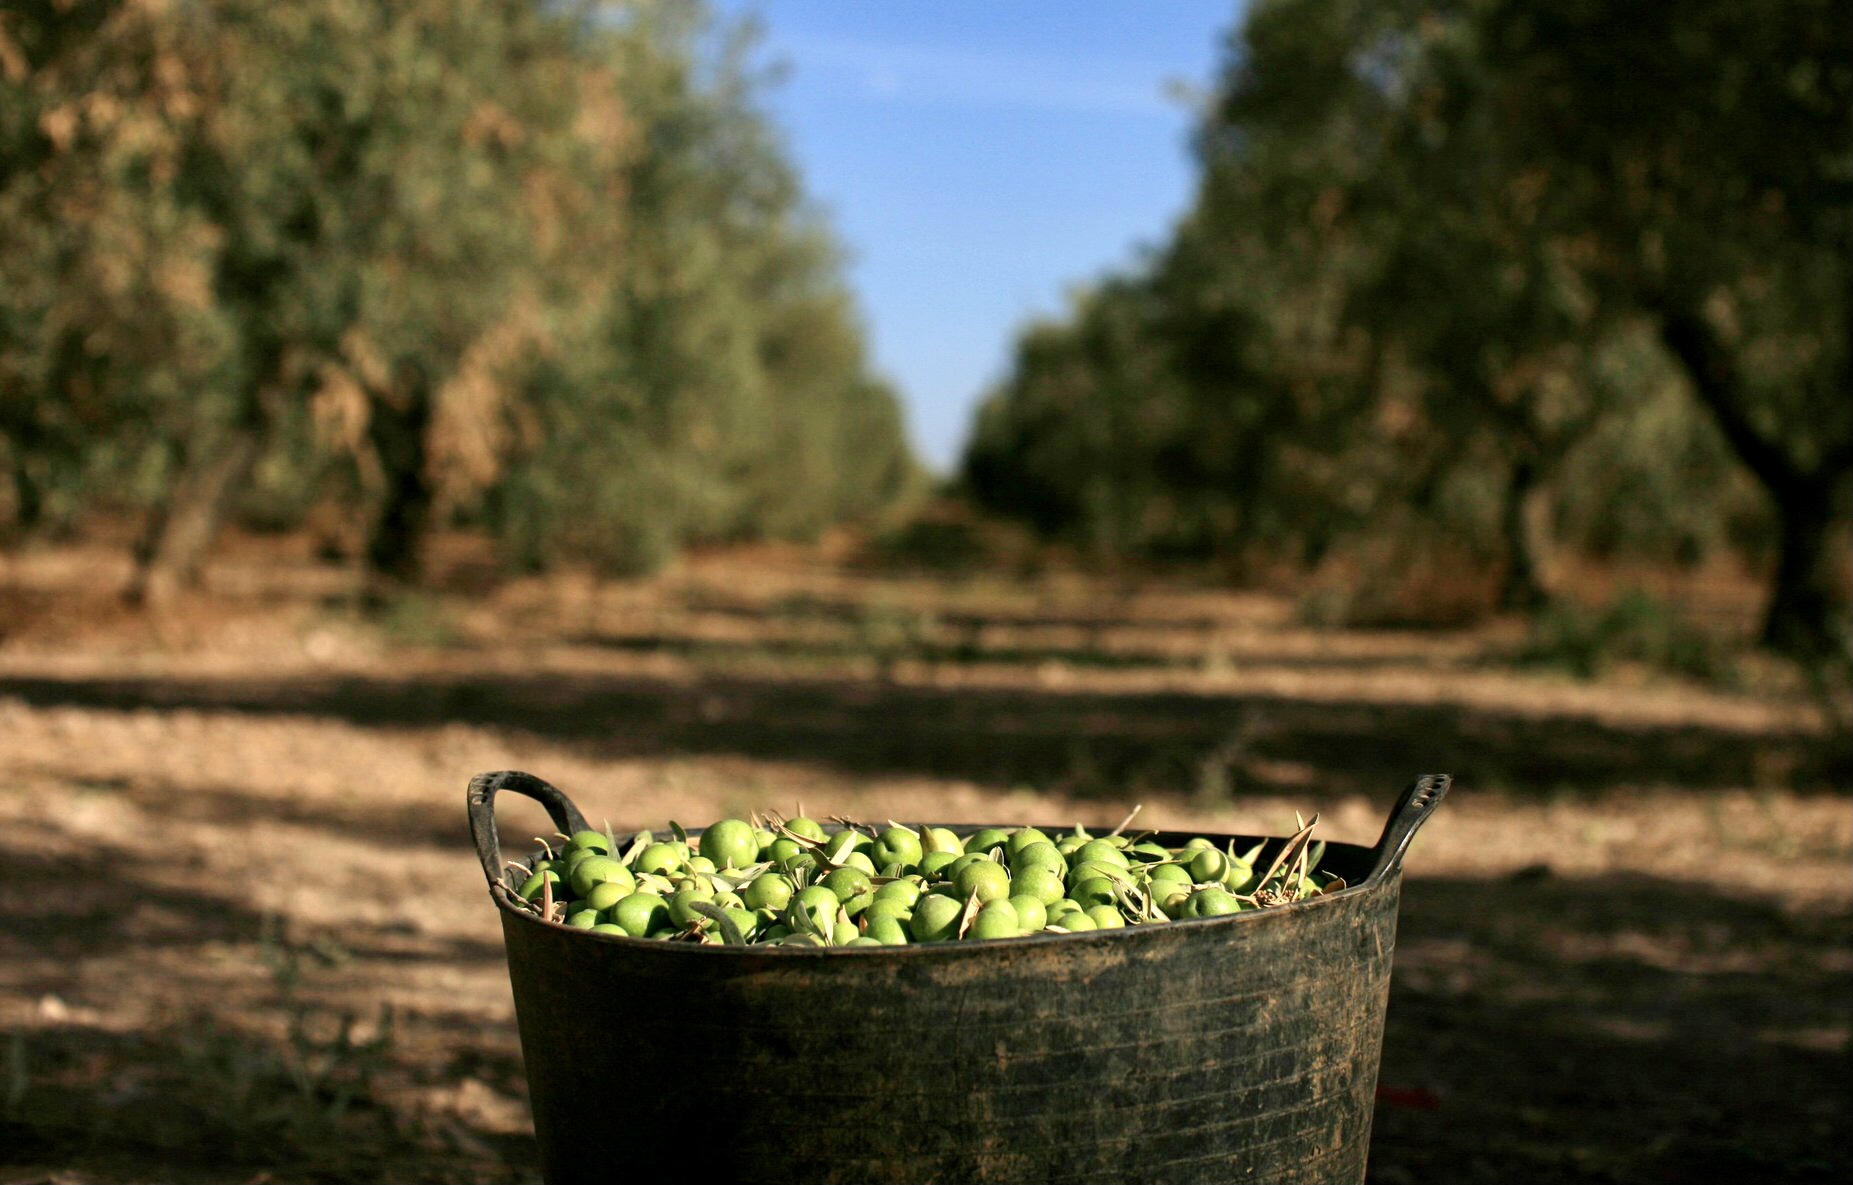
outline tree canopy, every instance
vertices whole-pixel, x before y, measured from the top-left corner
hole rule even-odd
[[[1337,548],[1406,565],[1433,546],[1503,571],[1505,604],[1535,605],[1550,592],[1552,551],[1565,546],[1685,562],[1730,549],[1774,568],[1764,639],[1786,649],[1816,652],[1846,645],[1845,535],[1853,512],[1853,306],[1853,10],[1829,0],[1785,0],[1758,6],[1691,0],[1639,8],[1589,2],[1538,6],[1510,0],[1257,0],[1234,35],[1197,132],[1198,199],[1170,240],[1084,295],[1068,317],[1025,330],[1011,371],[981,410],[963,472],[983,503],[1098,547],[1138,554],[1211,554],[1316,563]]]
[[[409,578],[432,527],[461,521],[494,530],[511,562],[535,566],[571,557],[625,570],[657,563],[691,540],[803,534],[890,503],[914,477],[894,393],[872,372],[838,249],[764,115],[750,31],[719,28],[701,5],[648,1],[537,6],[529,0],[315,0],[281,7],[247,0],[43,0],[0,15],[0,462],[10,479],[0,515],[15,536],[62,527],[100,509],[143,515],[138,591],[158,596],[191,577],[225,516],[281,527],[323,516],[351,527],[349,545],[373,572]]]

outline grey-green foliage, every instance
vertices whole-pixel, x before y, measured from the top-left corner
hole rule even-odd
[[[520,0],[147,5],[119,2],[25,7],[0,32],[0,424],[8,483],[0,518],[26,531],[95,508],[151,510],[144,561],[186,566],[229,506],[286,528],[320,504],[353,521],[373,569],[413,575],[419,539],[438,523],[484,521],[527,563],[571,557],[645,567],[689,540],[799,534],[885,505],[913,478],[894,395],[871,374],[839,254],[757,103],[751,41],[712,28],[701,5],[660,0],[539,6]]]
[[[1695,0],[1648,6],[1522,4],[1512,0],[1264,0],[1249,6],[1198,129],[1199,197],[1165,248],[1080,301],[1069,318],[1024,333],[1011,372],[981,411],[964,471],[984,503],[1105,548],[1144,554],[1175,549],[1315,562],[1338,551],[1389,557],[1391,586],[1436,545],[1481,570],[1505,570],[1507,602],[1537,604],[1553,547],[1693,560],[1730,545],[1778,561],[1766,638],[1785,645],[1819,646],[1846,600],[1830,591],[1834,540],[1853,506],[1853,421],[1846,310],[1853,227],[1853,8],[1816,0],[1750,6]]]
[[[767,120],[757,110],[748,40],[707,44],[695,9],[665,5],[637,10],[621,29],[627,107],[648,146],[624,173],[629,232],[603,309],[588,322],[586,347],[550,366],[546,382],[581,392],[551,410],[563,419],[518,466],[503,506],[503,523],[521,522],[525,544],[584,555],[621,570],[655,566],[683,541],[802,535],[892,501],[912,477],[894,397],[869,371],[839,252],[803,193]]]

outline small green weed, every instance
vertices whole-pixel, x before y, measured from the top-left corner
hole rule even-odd
[[[1569,601],[1555,600],[1534,617],[1529,636],[1515,658],[1520,665],[1561,669],[1583,679],[1595,678],[1617,662],[1629,662],[1715,684],[1733,685],[1739,678],[1733,654],[1719,638],[1696,627],[1666,602],[1639,589],[1631,589],[1600,609],[1592,609]]]
[[[374,613],[374,625],[388,641],[399,645],[421,647],[450,647],[461,642],[461,634],[449,608],[441,598],[418,592],[400,592],[389,597]]]

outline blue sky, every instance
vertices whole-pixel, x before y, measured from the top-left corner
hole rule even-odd
[[[1193,179],[1187,144],[1191,115],[1167,84],[1207,85],[1240,0],[715,0],[722,16],[756,15],[765,30],[763,60],[786,64],[785,80],[762,97],[807,182],[852,256],[851,277],[871,333],[877,368],[902,390],[915,447],[942,472],[954,465],[973,409],[986,386],[1002,374],[1016,329],[1029,317],[1060,312],[1070,289],[1134,258],[1139,244],[1157,244],[1189,200]]]

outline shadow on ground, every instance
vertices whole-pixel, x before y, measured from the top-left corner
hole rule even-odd
[[[1846,1071],[1853,998],[1845,992],[1853,919],[1843,912],[1801,917],[1692,885],[1625,876],[1574,881],[1527,876],[1501,879],[1413,880],[1405,888],[1370,1175],[1373,1182],[1612,1182],[1621,1185],[1679,1185],[1703,1178],[1782,1184],[1844,1180],[1852,1168],[1845,1128],[1853,1097]],[[286,991],[235,1016],[216,1015],[208,998],[171,1022],[128,1034],[72,1019],[6,1035],[10,1087],[0,1096],[0,1181],[313,1180],[374,1181],[534,1180],[538,1153],[520,1126],[521,1072],[513,1025],[483,1023],[461,999],[454,1014],[421,1018],[397,1040],[335,1043],[325,1017],[345,1005],[362,1014],[370,1001],[340,999],[341,974],[330,973],[306,1044],[292,1034],[293,998]],[[473,1090],[504,1101],[493,1123],[466,1107],[435,1113],[406,1099],[467,1097]],[[145,868],[90,868],[125,895],[146,890]],[[238,937],[246,919],[202,929],[202,942]],[[483,965],[500,963],[500,952],[477,947],[456,956]],[[30,942],[25,958],[61,959]]]
[[[1846,1180],[1853,1163],[1846,1131],[1853,1108],[1853,1081],[1847,1073],[1852,1010],[1853,919],[1844,913],[1798,916],[1687,884],[1630,877],[1577,880],[1524,877],[1501,880],[1415,880],[1405,888],[1374,1136],[1371,1180],[1381,1185],[1417,1182],[1563,1182],[1678,1183],[1707,1180],[1803,1183]]]
[[[0,1182],[171,1181],[472,1181],[534,1178],[538,1161],[526,1124],[525,1083],[514,1034],[483,1023],[492,1001],[459,1000],[414,1011],[382,1006],[376,985],[397,985],[426,969],[501,968],[500,944],[423,935],[405,926],[356,924],[314,935],[250,907],[234,884],[225,890],[155,854],[92,841],[81,854],[56,858],[0,840],[0,856],[17,888],[35,884],[45,892],[5,894],[0,983],[26,1020],[0,1032]]]
[[[529,675],[482,674],[266,679],[0,677],[0,693],[39,707],[68,705],[126,710],[196,709],[328,717],[370,726],[469,724],[511,728],[582,744],[602,756],[726,754],[826,762],[852,773],[910,773],[1089,794],[1197,790],[1220,768],[1241,792],[1301,792],[1311,783],[1337,791],[1381,792],[1384,770],[1414,772],[1445,764],[1464,781],[1525,791],[1596,790],[1631,784],[1681,784],[1697,787],[1822,783],[1836,758],[1825,740],[1801,731],[1737,732],[1690,725],[1625,725],[1452,702],[1395,703],[1199,693],[925,687],[877,679],[802,680],[732,676],[686,681],[637,675]]]

